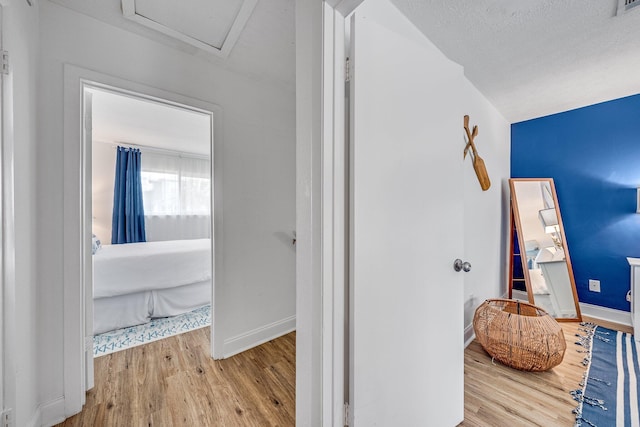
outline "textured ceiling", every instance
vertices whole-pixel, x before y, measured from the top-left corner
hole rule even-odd
[[[634,94],[640,93],[640,6],[616,18],[617,0],[402,0],[391,0],[449,59],[462,65],[468,78],[499,110],[512,123]]]

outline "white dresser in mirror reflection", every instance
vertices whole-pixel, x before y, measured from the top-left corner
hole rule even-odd
[[[631,280],[630,284],[631,296],[631,313],[632,323],[634,330],[634,336],[636,341],[640,342],[640,258],[634,258],[628,257],[627,259],[631,267]]]

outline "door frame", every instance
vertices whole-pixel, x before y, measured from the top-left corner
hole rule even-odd
[[[13,123],[13,77],[10,69],[9,75],[0,74],[0,191],[2,195],[0,213],[0,349],[0,411],[4,412],[16,407],[15,345],[15,225],[14,202],[14,146]],[[8,3],[4,0],[0,0],[0,50],[3,50],[5,33],[4,8]],[[16,418],[14,414],[9,417]]]
[[[345,58],[344,31],[345,19],[363,0],[300,0],[296,5],[296,226],[297,233],[296,270],[296,308],[297,316],[296,371],[296,424],[302,426],[345,426],[345,388],[346,348],[345,341],[348,337],[345,330],[348,261],[346,249],[346,193],[348,182],[345,167]]]
[[[91,261],[91,239],[84,229],[91,221],[91,189],[84,178],[91,173],[91,147],[86,143],[83,134],[84,107],[83,96],[85,87],[93,87],[140,98],[152,100],[211,115],[211,174],[213,181],[211,198],[212,266],[214,274],[212,278],[212,324],[221,324],[222,320],[216,317],[221,310],[216,310],[216,283],[223,279],[222,196],[222,110],[220,106],[197,99],[71,65],[65,63],[64,70],[64,176],[63,270],[64,286],[63,343],[64,355],[63,366],[64,416],[68,417],[81,411],[84,404],[87,379],[85,373],[85,352],[91,343],[85,337],[93,336],[90,323],[86,321],[85,288],[87,284],[86,276],[92,270],[85,268]],[[222,345],[221,334],[216,334],[213,326],[211,332],[211,353],[214,358],[221,358]]]

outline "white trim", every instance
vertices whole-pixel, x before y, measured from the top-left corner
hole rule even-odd
[[[214,104],[186,96],[74,66],[66,63],[64,69],[64,190],[63,257],[63,326],[63,344],[64,352],[63,369],[64,415],[68,417],[81,411],[85,396],[84,381],[84,332],[86,328],[85,319],[83,273],[83,258],[90,250],[90,235],[83,236],[82,227],[89,213],[81,205],[87,197],[83,190],[82,178],[87,171],[82,169],[90,159],[85,158],[91,151],[83,149],[81,114],[83,85],[113,90],[125,94],[147,98],[212,116],[211,133],[213,141],[211,166],[214,183],[212,187],[212,264],[214,273],[212,291],[213,322],[216,326],[222,323],[217,317],[222,310],[216,309],[216,284],[224,277],[222,257],[222,213],[223,209],[222,190],[222,109]],[[215,334],[215,326],[211,328],[211,350],[214,357],[218,355],[215,351],[222,350],[222,338]]]
[[[345,337],[344,325],[345,271],[345,220],[344,201],[345,179],[340,158],[344,132],[344,110],[339,106],[344,104],[343,67],[344,59],[342,30],[338,26],[344,27],[344,16],[364,0],[328,0],[321,2],[313,0],[298,0],[295,7],[296,33],[296,310],[297,315],[296,360],[296,424],[304,427],[329,426],[342,426],[341,412],[344,399]],[[324,20],[335,19],[332,23]]]
[[[5,105],[3,101],[4,85],[4,74],[0,71],[0,193],[2,197],[0,200],[0,289],[0,412],[6,408],[4,400],[5,388],[4,376],[5,366],[5,352],[7,348],[5,341],[5,328],[6,320],[5,316],[6,310],[4,306],[7,293],[5,290],[5,279],[4,275],[5,267],[4,255],[6,254],[4,237],[5,233],[4,226],[5,211],[3,186],[5,166],[4,159],[4,142],[9,143],[3,131],[7,126],[5,119],[6,115],[3,113],[5,109]],[[3,3],[0,2],[0,53],[2,51],[4,31],[3,12]]]
[[[579,304],[582,315],[593,318],[608,321],[627,326],[632,326],[631,319],[631,313],[624,311],[580,302]]]
[[[334,290],[331,283],[337,279],[334,275],[334,219],[333,211],[334,205],[333,168],[328,169],[333,163],[334,150],[333,137],[333,111],[327,111],[326,106],[333,104],[334,71],[333,52],[334,38],[332,11],[330,7],[323,5],[324,12],[323,21],[323,58],[322,62],[324,79],[323,84],[323,97],[324,119],[322,123],[322,201],[322,287],[322,323],[323,327],[322,342],[322,383],[331,385],[334,375],[334,357],[337,352],[333,338],[337,331],[334,328]],[[334,387],[322,387],[322,403],[333,402]],[[334,406],[322,404],[322,420],[333,420]]]
[[[53,426],[64,421],[65,417],[64,413],[65,409],[65,404],[63,396],[39,405],[32,417],[27,426],[30,427]]]
[[[0,75],[1,128],[0,141],[1,146],[0,169],[1,216],[0,221],[1,242],[0,265],[1,300],[0,307],[0,365],[0,378],[2,382],[0,396],[2,409],[15,408],[17,400],[16,391],[16,373],[15,356],[16,352],[15,311],[15,294],[16,290],[15,273],[15,211],[14,198],[15,184],[14,161],[13,105],[14,101],[13,86],[13,72],[11,68],[8,75]],[[5,1],[1,1],[0,16],[2,20],[0,27],[0,40],[3,44],[5,37],[4,12],[3,7],[9,4]]]
[[[323,21],[323,108],[322,151],[322,280],[323,296],[322,307],[323,311],[322,362],[322,415],[325,425],[343,426],[344,418],[344,405],[347,400],[345,393],[345,356],[346,352],[345,315],[347,262],[346,237],[346,151],[344,130],[345,122],[345,86],[344,17],[325,3]]]
[[[336,11],[344,17],[348,16],[352,12],[365,0],[326,0],[326,2],[329,6],[334,7]]]
[[[135,10],[135,1],[133,0],[122,0],[121,2],[122,12],[124,17],[132,20],[136,13]]]
[[[123,16],[128,19],[159,32],[222,58],[227,58],[232,49],[239,38],[256,5],[258,0],[244,0],[242,5],[233,23],[222,44],[219,48],[159,23],[142,15],[137,14],[135,8],[135,0],[121,0]]]
[[[593,318],[612,322],[627,326],[631,326],[631,313],[625,311],[579,302],[580,311],[582,315]],[[527,300],[527,296],[526,292],[514,290],[513,293],[513,298],[518,299]],[[507,296],[503,296],[502,298],[507,298]]]
[[[472,322],[471,324],[467,325],[464,330],[464,348],[468,347],[471,342],[475,339],[475,334]]]
[[[231,357],[242,352],[289,333],[296,329],[296,316],[294,315],[272,323],[252,330],[242,334],[224,340],[223,358]]]
[[[327,425],[323,418],[323,405],[332,403],[323,401],[323,389],[333,385],[324,383],[323,368],[323,358],[332,356],[323,349],[323,290],[322,263],[322,162],[323,92],[323,29],[322,24],[323,2],[315,0],[298,0],[295,5],[296,71],[296,229],[297,236],[296,251],[296,302],[297,324],[296,349],[296,425],[311,427]]]
[[[42,415],[41,408],[42,407],[38,406],[32,415],[30,420],[27,422],[26,426],[29,427],[40,427],[44,425],[42,421]],[[55,426],[55,423],[50,424]]]

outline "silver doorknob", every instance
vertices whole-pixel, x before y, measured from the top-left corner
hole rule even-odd
[[[459,273],[462,269],[464,272],[469,272],[471,269],[471,264],[468,262],[464,262],[460,259],[456,259],[454,262],[454,270]]]

